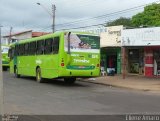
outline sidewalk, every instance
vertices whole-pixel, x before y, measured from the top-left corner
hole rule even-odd
[[[142,76],[134,75],[130,75],[126,76],[125,80],[124,78],[123,80],[122,75],[116,75],[114,76],[103,76],[95,78],[84,79],[84,81],[93,83],[107,85],[115,87],[127,88],[132,89],[139,90],[148,91],[152,91],[159,92],[160,94],[160,78],[150,78]]]

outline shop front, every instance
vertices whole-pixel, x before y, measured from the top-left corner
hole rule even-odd
[[[101,60],[102,60],[104,64],[104,68],[106,72],[114,71],[116,74],[120,74],[121,72],[121,48],[119,47],[115,48],[117,47],[113,48],[101,48]]]
[[[145,76],[150,77],[156,76],[160,76],[160,46],[153,46],[151,47],[145,47]]]
[[[131,48],[127,50],[127,55],[128,53],[127,58],[127,68],[128,66],[127,70],[128,68],[128,73],[132,74],[136,74],[143,75],[144,73],[144,51],[143,47],[138,47],[140,48],[136,48],[132,49],[134,48],[131,49]]]
[[[121,73],[121,33],[123,29],[123,26],[121,25],[119,26],[115,26],[107,27],[106,29],[107,31],[103,33],[100,34],[101,41],[100,39],[101,46],[101,61],[105,62],[104,63],[104,66],[105,70],[109,76],[111,72],[112,73],[119,74]]]
[[[141,74],[148,77],[160,77],[160,35],[160,27],[153,27],[151,28],[145,28],[131,29],[127,29],[122,31],[122,39],[121,43],[124,48],[126,48],[126,57],[128,61],[127,60],[127,65],[126,70],[127,68],[128,73]]]

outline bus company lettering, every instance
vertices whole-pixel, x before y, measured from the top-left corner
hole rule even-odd
[[[89,63],[89,60],[82,59],[84,60],[78,59],[74,59],[75,64],[76,63],[80,62],[85,63]]]
[[[36,60],[36,64],[41,64],[43,62],[40,60]]]
[[[78,55],[80,54],[71,54],[71,56],[76,57],[80,56]]]

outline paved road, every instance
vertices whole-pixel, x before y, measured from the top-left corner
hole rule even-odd
[[[18,79],[13,76],[13,74],[9,74],[9,72],[4,72],[4,89],[5,113],[24,114],[62,114],[60,115],[67,114],[71,115],[82,114],[108,114],[141,113],[156,113],[160,112],[160,95],[146,92],[136,91],[118,88],[109,87],[90,83],[77,81],[75,84],[70,86],[65,84],[63,81],[50,80],[45,83],[41,84],[36,82],[34,78],[23,77]]]

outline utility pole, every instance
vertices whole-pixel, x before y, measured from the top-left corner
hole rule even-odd
[[[126,51],[125,47],[122,47],[122,54],[123,60],[122,58],[123,62],[123,73],[122,74],[124,80],[126,76]]]
[[[0,115],[3,115],[3,79],[2,66],[2,58],[1,45],[1,27],[2,27],[0,24]]]
[[[52,31],[54,34],[55,30],[55,13],[56,7],[53,3],[52,6],[53,19]]]
[[[52,13],[47,9],[49,8],[46,8],[43,4],[39,3],[36,4],[39,5],[52,17],[52,31],[54,34],[55,30],[55,15],[56,7],[53,3],[52,6]]]
[[[11,41],[12,31],[12,29],[14,28],[10,27],[10,32],[8,41],[8,45],[9,45]]]

